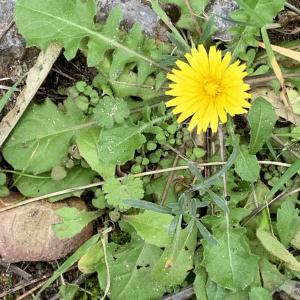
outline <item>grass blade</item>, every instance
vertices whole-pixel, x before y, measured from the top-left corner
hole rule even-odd
[[[93,236],[75,251],[75,253],[66,260],[53,274],[46,282],[35,297],[34,296],[34,300],[38,300],[40,296],[43,291],[47,288],[58,278],[65,272],[75,263],[81,258],[92,245],[96,244],[99,239],[99,234],[97,234]]]
[[[17,87],[27,74],[24,74],[24,75],[20,77],[16,83],[3,95],[0,100],[0,112],[1,112],[11,97],[14,92],[15,92]]]

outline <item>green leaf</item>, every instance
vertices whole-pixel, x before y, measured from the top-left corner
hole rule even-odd
[[[284,0],[236,0],[242,9],[238,10],[231,14],[232,19],[236,21],[240,24],[238,26],[232,29],[234,36],[234,41],[232,44],[233,55],[233,60],[239,57],[247,62],[248,60],[246,48],[250,46],[254,47],[258,47],[257,37],[260,36],[260,28],[265,25],[273,23],[273,18],[275,18],[279,11],[281,11],[284,7]]]
[[[64,179],[59,181],[55,181],[51,179],[45,178],[32,178],[24,176],[20,177],[15,185],[22,194],[27,197],[34,197],[41,196],[58,191],[68,189],[79,186],[89,184],[93,180],[95,173],[89,169],[84,169],[78,166],[69,170],[67,175]],[[69,197],[72,195],[77,195],[82,192],[71,192],[63,195],[51,198],[52,201],[56,201],[65,198]]]
[[[1,187],[0,185],[0,197],[5,197],[9,196],[10,192],[8,188],[6,186],[2,185]]]
[[[148,210],[151,211],[163,214],[172,214],[172,210],[171,208],[167,208],[152,202],[141,200],[124,200],[123,202],[131,207]]]
[[[109,244],[107,249],[108,253],[108,262],[110,274],[110,298],[116,300],[149,299],[159,299],[165,291],[161,283],[153,279],[150,275],[150,271],[152,267],[159,258],[162,252],[162,250],[156,246],[145,243],[142,239],[133,237],[131,243],[116,248]],[[98,268],[98,276],[101,287],[104,289],[107,283],[107,277],[105,264],[103,260],[102,261]]]
[[[105,197],[108,203],[113,206],[122,210],[126,210],[130,208],[130,206],[125,204],[124,200],[134,199],[138,200],[143,198],[144,194],[143,183],[140,178],[134,178],[133,175],[128,175],[121,181],[114,178],[110,178],[104,183],[103,188],[103,192],[105,193]]]
[[[262,229],[264,228],[258,228],[256,232],[257,237],[265,249],[271,254],[282,262],[290,269],[297,272],[300,272],[300,264],[294,256],[287,250],[286,249],[283,244],[282,244],[267,230]]]
[[[196,268],[195,273],[196,271],[196,276],[194,282],[193,281],[193,286],[197,300],[208,300],[207,297],[205,288],[207,279],[207,275],[204,269],[205,268]]]
[[[296,249],[300,250],[300,225],[297,229],[297,230],[291,242],[291,245]]]
[[[187,226],[187,228],[179,230],[178,239],[176,239],[176,234],[172,243],[166,247],[162,255],[156,263],[152,271],[152,276],[158,281],[165,285],[169,286],[180,285],[184,280],[188,274],[189,270],[193,269],[193,261],[194,253],[196,246],[196,240],[197,234],[196,227],[189,231]]]
[[[100,128],[92,128],[82,131],[77,137],[76,142],[81,156],[86,160],[90,167],[105,179],[107,179],[114,176],[115,172],[115,165],[107,163],[98,158],[97,145],[98,138],[101,130]]]
[[[210,300],[249,300],[247,291],[243,291],[239,290],[237,291],[233,291],[226,289],[223,288],[208,278],[206,286],[207,299]],[[198,300],[202,300],[201,298]]]
[[[0,98],[0,112],[1,112],[10,99],[13,93],[16,91],[17,87],[21,82],[27,74],[21,76],[13,86]]]
[[[74,207],[63,207],[55,211],[56,215],[62,218],[62,223],[54,224],[52,227],[53,232],[61,239],[71,238],[79,233],[91,222],[99,217],[102,213],[98,211],[91,211],[79,210]]]
[[[275,184],[271,190],[267,195],[265,200],[268,201],[284,186],[288,180],[292,178],[300,169],[300,159],[298,159],[291,165],[279,179]]]
[[[136,215],[128,215],[124,216],[125,220],[134,227],[138,234],[140,236],[144,239],[146,243],[152,244],[159,247],[165,247],[170,243],[171,239],[168,233],[169,226],[173,218],[171,215],[163,214],[151,211],[146,211]]]
[[[60,298],[58,299],[65,300],[70,300],[74,299],[75,296],[79,288],[79,286],[75,284],[63,284],[59,289],[59,294]]]
[[[140,148],[145,141],[145,137],[140,133],[140,128],[134,125],[127,124],[123,124],[123,125],[108,129],[103,129],[100,133],[97,146],[98,156],[102,161],[110,164],[123,165],[128,161],[134,158],[134,154],[136,149]]]
[[[250,109],[247,117],[251,128],[250,132],[251,138],[250,137],[249,154],[256,154],[262,147],[267,140],[271,137],[272,131],[276,122],[277,118],[275,111],[271,104],[266,100],[262,97],[258,97],[253,103]]]
[[[54,167],[60,165],[61,161],[67,156],[68,150],[72,137],[78,133],[81,129],[92,126],[86,123],[86,118],[72,101],[65,101],[66,113],[61,112],[52,101],[46,100],[42,105],[33,105],[28,108],[22,118],[13,131],[3,148],[2,152],[5,159],[12,165],[14,169],[25,171],[29,173],[38,174],[49,171]]]
[[[6,182],[7,178],[5,173],[0,173],[0,185],[4,185]]]
[[[97,234],[93,236],[82,245],[68,258],[59,267],[46,282],[39,291],[37,295],[34,298],[34,300],[38,300],[42,292],[47,288],[58,278],[65,272],[83,256],[88,250],[91,246],[98,242],[99,238],[99,234]]]
[[[242,178],[240,179],[251,182],[255,182],[259,177],[260,169],[256,156],[254,155],[249,154],[248,147],[245,145],[241,145],[239,151],[239,153],[235,162],[235,169],[236,173]]]
[[[241,228],[229,228],[228,233],[223,228],[219,228],[214,231],[214,236],[220,245],[212,245],[204,241],[204,253],[203,264],[205,267],[211,280],[212,280],[222,287],[229,289],[244,289],[252,283],[257,273],[258,267],[258,258],[252,254],[245,234],[245,230]]]
[[[259,263],[260,271],[262,282],[264,287],[271,291],[275,290],[281,286],[286,280],[286,277],[278,270],[276,265],[271,264],[266,258],[262,258]]]
[[[252,288],[249,294],[249,300],[273,300],[272,295],[267,289],[260,287],[252,287]]]
[[[37,46],[44,50],[52,43],[56,42],[62,45],[65,49],[65,55],[68,60],[74,58],[79,47],[84,39],[87,41],[87,58],[89,66],[94,66],[102,61],[107,51],[111,50],[115,50],[115,56],[118,62],[116,64],[118,67],[121,59],[124,64],[130,62],[136,62],[139,73],[141,73],[141,78],[145,78],[149,73],[153,72],[154,68],[160,65],[154,60],[162,54],[162,48],[158,44],[143,35],[136,41],[135,26],[123,41],[122,36],[119,31],[119,25],[122,19],[121,9],[117,8],[112,10],[104,25],[98,27],[94,23],[94,18],[96,14],[96,5],[95,0],[89,0],[85,1],[77,0],[47,0],[43,1],[35,0],[18,0],[16,7],[16,12],[15,17],[17,26],[20,32],[25,38],[29,46]],[[114,79],[116,74],[111,74]]]
[[[207,191],[210,197],[215,204],[225,212],[229,212],[228,206],[226,200],[222,197],[221,197],[209,189]]]
[[[78,269],[82,272],[86,274],[88,273],[92,273],[96,272],[96,268],[97,268],[100,262],[100,261],[104,256],[104,254],[101,242],[98,242],[98,243],[91,246],[86,253],[82,256],[78,262]]]
[[[129,117],[130,112],[128,108],[127,103],[122,99],[106,96],[100,100],[100,101],[94,109],[93,111],[94,115],[94,117],[99,125],[102,127],[107,128],[112,128],[115,123],[119,124],[123,123],[125,119]]]
[[[295,204],[292,200],[292,199],[289,198],[284,201],[279,209],[278,208],[277,215],[277,220],[276,225],[279,237],[282,244],[287,247],[295,235],[297,231],[300,224],[299,211],[299,209],[295,208]]]

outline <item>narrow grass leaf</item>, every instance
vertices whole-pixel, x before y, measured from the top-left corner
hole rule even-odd
[[[123,200],[124,204],[136,208],[148,210],[155,212],[167,214],[171,214],[172,212],[172,210],[168,208],[161,206],[157,204],[142,200]]]
[[[34,296],[34,300],[38,300],[42,292],[47,289],[50,285],[64,273],[73,265],[87,252],[89,248],[95,244],[96,244],[99,239],[99,234],[97,234],[93,236],[75,251],[75,253],[68,258],[53,274],[46,282],[35,297]]]
[[[0,112],[2,111],[4,107],[8,102],[10,99],[12,95],[16,90],[17,87],[20,83],[25,77],[28,74],[24,74],[24,75],[20,77],[16,83],[3,95],[0,100]]]

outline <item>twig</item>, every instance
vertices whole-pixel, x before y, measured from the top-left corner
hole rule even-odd
[[[56,44],[51,44],[45,52],[41,52],[34,66],[29,70],[25,86],[19,95],[16,101],[15,107],[4,117],[0,123],[0,148],[21,117],[34,96],[45,79],[47,77],[48,73],[61,52],[62,47]]]
[[[276,79],[276,76],[274,75],[263,75],[261,76],[255,76],[251,77],[251,76],[246,78],[245,82],[253,87],[253,86],[258,85],[262,83],[265,83],[270,81]],[[299,72],[295,72],[293,73],[283,73],[283,77],[286,78],[300,77],[300,73]]]
[[[291,154],[298,158],[300,158],[300,155],[293,150],[291,149],[286,148],[286,146],[284,142],[279,138],[276,135],[272,134],[272,139],[277,143],[283,147],[283,148],[288,150]]]
[[[222,125],[219,125],[218,131],[218,135],[220,144],[220,156],[223,163],[225,159],[224,146],[224,140],[223,129]],[[226,201],[228,193],[227,192],[227,187],[226,172],[225,172],[222,177],[223,177],[223,193],[225,201]]]
[[[189,287],[183,288],[181,291],[176,294],[166,296],[161,299],[163,300],[185,300],[192,299],[192,298],[195,294],[194,288],[191,286]]]
[[[62,76],[72,81],[76,81],[76,79],[67,74],[55,67],[51,69],[53,70],[53,71]]]
[[[1,85],[0,86],[0,90],[10,90],[12,87],[11,86]],[[20,89],[16,88],[15,87],[15,91],[20,91]]]
[[[0,209],[0,213],[18,207],[31,203],[36,202],[48,198],[58,196],[65,194],[100,186],[104,184],[104,181],[94,183],[90,184],[67,189],[51,193],[45,195],[32,198],[26,200]],[[190,167],[186,166],[179,166],[172,168],[168,168],[150,171],[145,172],[132,175],[136,178],[153,175],[161,173],[183,170],[186,170]],[[259,164],[268,165],[275,165],[285,167],[290,167],[291,164],[273,161],[258,161]],[[223,165],[227,162],[213,162],[211,163],[204,163],[198,164],[198,167],[217,166]],[[122,181],[126,177],[120,177],[116,179]]]
[[[33,277],[30,274],[18,267],[9,263],[5,262],[1,260],[0,261],[0,265],[5,268],[7,268],[7,271],[9,271],[9,270],[20,277],[26,280],[29,280]]]
[[[269,201],[263,204],[262,204],[256,208],[247,216],[240,222],[241,226],[244,226],[250,222],[250,220],[260,213],[266,208],[278,201],[294,194],[300,192],[300,188],[295,188],[297,189],[292,190],[289,192],[285,192],[285,191],[281,193],[277,196]]]
[[[52,275],[52,273],[48,273],[50,274],[45,275],[40,278],[37,278],[32,280],[28,282],[23,282],[12,288],[6,291],[1,293],[0,295],[0,299],[2,299],[8,295],[15,293],[20,290],[26,288],[26,287],[31,285],[42,280],[46,279]]]
[[[4,77],[6,78],[2,78],[1,77],[0,82],[10,80],[12,79],[9,77]]]
[[[167,195],[169,191],[170,186],[174,177],[175,170],[172,170],[169,175],[165,186],[161,197],[160,205],[163,206],[164,206],[166,199]],[[179,157],[177,154],[176,156],[173,163],[172,168],[174,168],[176,167],[178,163]]]
[[[196,17],[190,4],[189,0],[184,0],[185,3],[188,9],[189,13],[190,14],[192,19],[195,26],[195,28],[199,36],[201,36],[201,29],[198,22],[197,21]]]
[[[300,15],[300,9],[299,9],[293,5],[289,3],[286,1],[284,5],[286,6],[284,7],[286,7]]]
[[[29,296],[42,286],[46,281],[43,281],[41,282],[37,285],[31,289],[26,292],[22,295],[15,300],[21,300],[28,297]]]
[[[103,297],[102,296],[101,300],[104,300],[108,294],[109,293],[110,285],[110,273],[108,259],[107,257],[106,246],[105,238],[103,237],[101,237],[101,241],[103,249],[104,258],[106,267],[107,277],[107,281],[105,291]]]

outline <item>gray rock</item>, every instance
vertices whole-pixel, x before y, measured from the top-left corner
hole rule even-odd
[[[67,206],[75,207],[80,210],[87,209],[85,204],[80,198],[70,198],[66,200],[53,203],[45,201],[41,201],[28,204],[0,213],[0,258],[7,262],[34,261],[49,261],[59,259],[64,257],[76,249],[92,235],[93,230],[93,226],[90,224],[86,227],[78,234],[72,238],[66,239],[60,239],[53,234],[52,225],[60,222],[59,217],[55,215],[55,210],[62,207]],[[13,193],[7,198],[0,198],[0,207],[7,205],[21,198],[21,194]]]
[[[25,41],[18,33],[15,24],[10,25],[13,19],[13,14],[16,0],[0,0],[0,78],[5,77],[11,77],[14,81],[22,74],[28,71],[31,66],[31,64],[36,58],[36,52],[28,52],[25,47]],[[149,6],[143,4],[138,0],[97,0],[97,4],[98,12],[96,16],[96,21],[104,21],[112,8],[116,6],[120,6],[124,15],[124,21],[122,24],[127,31],[136,22],[142,26],[147,35],[160,40],[166,40],[166,30],[161,24],[157,15],[153,12]]]
[[[22,58],[25,52],[25,42],[22,38],[17,32],[16,26],[12,23],[13,21],[13,12],[15,4],[15,0],[0,0],[0,77],[12,77],[20,75],[21,71],[19,67],[18,68],[19,62],[15,61]]]
[[[232,36],[230,32],[229,33],[230,28],[235,24],[231,22],[224,19],[225,18],[230,18],[230,13],[234,11],[238,8],[238,3],[234,0],[213,0],[208,6],[206,10],[208,15],[211,16],[215,16],[215,24],[217,28],[217,32],[216,33],[213,37],[214,39],[218,39],[224,41],[230,41],[232,40]]]
[[[145,33],[149,36],[155,38],[164,40],[166,37],[166,29],[160,24],[160,19],[157,15],[149,6],[145,5],[138,0],[97,0],[98,13],[96,19],[98,21],[103,21],[108,15],[112,8],[119,6],[123,13],[124,19],[123,26],[127,31],[135,22],[139,23],[143,28]]]

